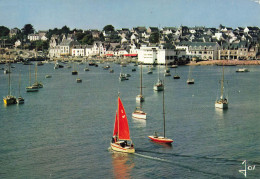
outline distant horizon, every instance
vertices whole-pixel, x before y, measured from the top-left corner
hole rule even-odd
[[[71,29],[80,29],[84,30],[91,29],[102,29],[107,25],[113,25],[115,29],[126,28],[131,28],[140,26],[151,27],[180,27],[181,25],[191,27],[200,26],[210,28],[217,28],[221,24],[224,26],[233,28],[251,26],[260,27],[260,0],[141,0],[123,0],[125,1],[115,0],[106,1],[100,0],[73,0],[75,1],[67,0],[1,0],[0,11],[0,21],[2,25],[11,29],[16,27],[22,29],[25,24],[31,24],[36,31],[43,30],[47,30],[57,28],[61,28],[65,25]]]

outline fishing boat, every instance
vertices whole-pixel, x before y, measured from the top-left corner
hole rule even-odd
[[[135,151],[135,150],[134,146],[130,137],[130,133],[127,118],[126,113],[123,105],[121,100],[119,96],[118,97],[118,108],[116,112],[113,135],[112,140],[110,144],[112,150],[119,152],[130,153],[134,153]]]
[[[160,80],[160,75],[159,77],[160,69],[159,64],[158,66],[158,80],[156,84],[154,85],[153,89],[156,91],[163,91],[164,90],[164,86],[162,82],[162,80]]]
[[[29,92],[37,92],[38,91],[38,87],[36,86],[31,85],[31,67],[30,69],[31,65],[29,65],[29,85],[30,86],[26,87],[26,91]]]
[[[85,67],[87,68],[84,68],[84,71],[89,71],[89,68]]]
[[[166,129],[165,128],[166,124],[165,123],[165,111],[164,96],[164,90],[163,93],[163,131],[164,135],[162,136],[158,136],[156,131],[155,134],[150,136],[147,136],[153,141],[163,143],[170,144],[174,141],[171,139],[166,137],[165,134]]]
[[[221,93],[219,99],[218,98],[215,102],[215,108],[226,109],[228,108],[228,100],[224,95],[224,66],[223,64],[222,74],[222,78],[220,82],[221,83],[221,87],[220,89]]]
[[[17,103],[19,104],[23,104],[24,103],[24,99],[21,95],[20,93],[21,79],[21,73],[19,73],[19,96],[16,100]]]
[[[142,93],[142,87],[143,89],[142,84],[142,65],[141,63],[140,77],[140,95],[139,93],[136,97],[136,101],[141,102],[145,101],[144,100],[144,97]]]
[[[187,84],[194,84],[194,80],[195,79],[191,78],[191,72],[192,74],[191,70],[191,66],[189,66],[189,73],[187,81]]]
[[[4,104],[7,105],[15,104],[17,103],[16,101],[16,97],[12,95],[11,94],[11,78],[10,74],[11,76],[10,71],[11,73],[10,67],[10,63],[8,63],[8,69],[9,67],[8,71],[9,69],[8,78],[8,95],[4,97],[3,98]]]

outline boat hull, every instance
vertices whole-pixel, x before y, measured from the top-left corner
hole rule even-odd
[[[227,109],[228,108],[228,104],[226,103],[220,103],[216,102],[215,105],[216,108],[223,109]]]
[[[173,141],[172,139],[166,138],[159,136],[160,137],[152,136],[147,136],[153,141],[163,143],[171,144]]]
[[[119,152],[128,153],[135,153],[135,149],[132,147],[121,147],[119,144],[115,143],[111,143],[110,145],[112,150]]]
[[[156,85],[152,88],[156,91],[163,91],[164,90],[164,86],[162,85]]]
[[[18,97],[16,101],[18,105],[19,104],[24,104],[24,99],[22,97]]]
[[[144,97],[141,95],[137,95],[136,97],[136,101],[140,102],[144,102]]]
[[[38,90],[38,88],[33,86],[28,86],[30,87],[26,87],[26,91],[29,92],[37,92]]]
[[[7,105],[16,104],[17,102],[16,103],[16,98],[13,96],[7,96],[3,98],[4,104]]]
[[[141,111],[136,111],[132,113],[132,117],[138,119],[144,119],[145,121],[146,117],[146,113],[145,113]]]

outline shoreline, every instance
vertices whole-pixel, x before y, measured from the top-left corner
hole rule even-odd
[[[191,62],[188,64],[187,65],[199,66],[200,65],[216,65],[223,66],[221,65],[228,66],[245,65],[260,65],[260,60],[212,60],[210,61],[203,61],[195,62]]]

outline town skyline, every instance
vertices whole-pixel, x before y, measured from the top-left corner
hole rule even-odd
[[[225,26],[234,28],[238,27],[255,26],[260,27],[260,4],[258,0],[194,0],[176,0],[172,1],[168,0],[159,1],[155,0],[133,1],[127,0],[123,1],[113,0],[108,2],[88,0],[87,1],[77,0],[73,1],[65,0],[56,0],[52,1],[48,0],[37,0],[39,1],[26,0],[22,1],[14,0],[9,1],[3,0],[0,9],[0,17],[1,25],[11,28],[16,27],[20,29],[26,24],[32,24],[36,31],[63,27],[65,25],[71,29],[97,29],[101,30],[105,26],[109,24],[113,25],[115,29],[126,28],[130,28],[139,26],[152,27],[172,27],[187,26],[192,27],[196,26],[217,27],[221,24]]]

